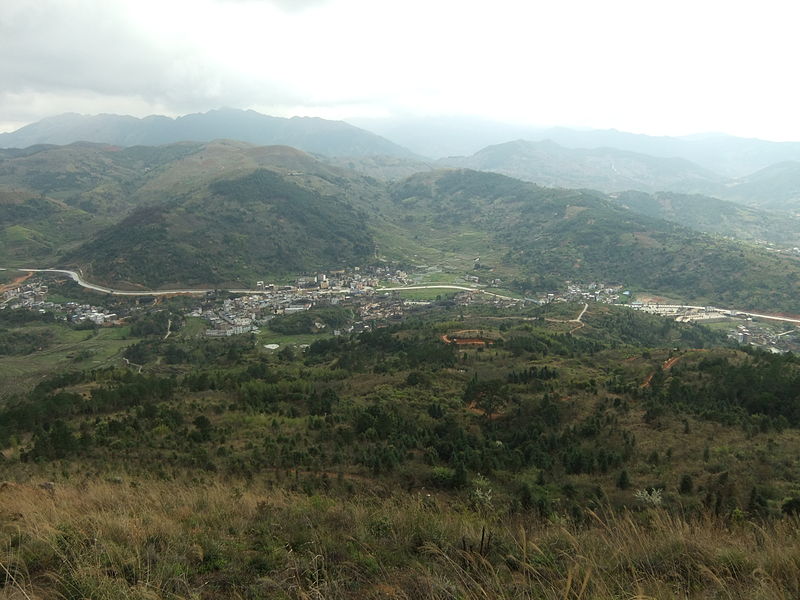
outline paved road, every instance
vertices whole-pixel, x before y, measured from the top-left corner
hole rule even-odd
[[[714,307],[714,311],[735,313],[738,315],[744,315],[748,317],[779,321],[791,323],[800,324],[800,318],[788,317],[743,311],[738,309]],[[659,306],[680,309],[689,309],[702,310],[706,308],[702,306],[686,305],[661,305]],[[630,307],[630,305],[620,305]]]
[[[392,291],[411,290],[434,289],[450,289],[457,290],[478,292],[498,298],[510,300],[519,300],[521,299],[502,295],[484,290],[485,289],[447,284],[432,284],[430,285],[421,285],[397,287],[375,288],[378,291]]]
[[[98,285],[88,282],[82,278],[80,274],[74,271],[61,269],[40,269],[18,268],[17,271],[36,272],[45,272],[58,273],[66,275],[72,279],[82,287],[96,291],[114,295],[127,296],[159,296],[175,294],[204,294],[214,290],[210,289],[187,289],[165,290],[145,290],[137,291],[121,290]]]
[[[213,288],[201,289],[142,290],[134,291],[111,288],[91,283],[85,280],[78,272],[64,269],[48,269],[19,268],[15,269],[1,269],[5,270],[16,270],[26,272],[43,272],[58,273],[68,276],[82,287],[104,293],[123,296],[159,296],[181,294],[194,294],[201,295],[215,290]],[[476,288],[456,285],[436,284],[434,285],[423,285],[394,287],[374,288],[378,292],[389,291],[432,289],[449,289],[467,291],[475,291],[499,298],[512,300],[517,299]],[[264,290],[240,289],[228,289],[230,293],[249,294],[265,294]],[[338,293],[348,293],[348,289]]]
[[[152,290],[122,290],[99,285],[88,282],[76,271],[61,269],[12,268],[3,270],[15,270],[25,272],[40,272],[59,273],[67,276],[84,288],[108,294],[124,296],[159,296],[181,294],[196,294],[201,295],[215,290],[211,288],[203,289],[198,288],[186,289]],[[450,289],[466,291],[476,291],[500,298],[509,299],[513,298],[471,287],[453,285],[437,284],[435,285],[423,285],[396,287],[374,288],[377,292],[388,291],[434,289]],[[249,294],[266,294],[264,290],[242,289],[228,289],[230,293]],[[349,293],[348,289],[339,293]]]
[[[3,268],[1,270],[15,270],[25,272],[45,272],[60,273],[68,276],[82,287],[109,294],[124,296],[161,296],[179,294],[191,294],[200,295],[215,291],[211,288],[203,289],[146,290],[135,291],[115,289],[90,283],[83,279],[81,275],[74,271],[62,269]],[[518,299],[471,287],[452,285],[438,284],[434,285],[421,285],[397,287],[375,288],[375,291],[393,291],[431,289],[448,289],[478,292],[502,299],[514,300]],[[751,317],[800,324],[800,319],[759,313],[754,313],[733,309],[717,308],[717,310],[733,312]],[[264,294],[264,290],[230,289],[230,293],[251,294]],[[686,305],[673,305],[677,308],[694,309],[701,309],[705,307]],[[588,303],[575,321],[580,322],[588,307]]]

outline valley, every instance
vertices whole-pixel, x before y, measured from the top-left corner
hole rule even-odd
[[[799,600],[800,578],[800,133],[796,3],[611,2],[369,2],[362,0],[0,0],[0,600]]]
[[[739,204],[710,196],[731,180],[682,159],[663,160],[628,150],[574,150],[545,143],[505,143],[468,159],[425,160],[360,131],[313,121],[269,121],[307,150],[342,148],[325,156],[286,146],[202,139],[146,147],[105,140],[0,151],[0,564],[7,576],[0,589],[17,597],[428,599],[528,598],[713,597],[794,597],[800,439],[800,267],[797,222],[781,202]],[[267,120],[221,111],[211,122],[240,119],[265,136]],[[107,120],[136,141],[145,122]],[[319,132],[329,127],[347,135],[336,142]],[[159,134],[193,121],[176,119]],[[372,144],[392,151],[386,156],[373,155]]]

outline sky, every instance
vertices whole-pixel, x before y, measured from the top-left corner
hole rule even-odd
[[[606,128],[660,135],[718,132],[777,140],[800,140],[800,78],[796,76],[800,37],[796,33],[800,4],[790,1],[688,0],[253,0],[0,0],[0,131],[10,131],[28,123],[64,112],[175,116],[223,107],[250,109],[277,116],[315,116],[338,119],[428,116],[471,116],[525,125]]]

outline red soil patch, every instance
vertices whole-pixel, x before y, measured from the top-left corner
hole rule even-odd
[[[493,341],[480,338],[453,338],[449,337],[445,334],[443,334],[440,339],[445,343],[449,344],[454,343],[459,346],[466,346],[481,347],[493,344]]]
[[[0,293],[1,293],[14,288],[25,281],[33,275],[32,271],[18,277],[9,283],[4,285],[0,286]]]

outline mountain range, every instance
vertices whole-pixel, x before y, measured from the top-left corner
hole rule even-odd
[[[129,148],[87,143],[3,151],[0,165],[0,257],[5,266],[68,266],[81,268],[91,280],[134,289],[181,286],[247,286],[260,279],[384,260],[413,264],[438,264],[456,271],[473,270],[473,258],[480,255],[483,267],[522,291],[539,292],[555,289],[569,279],[614,281],[643,290],[746,307],[799,311],[800,263],[791,258],[692,230],[625,207],[636,205],[633,197],[612,197],[598,191],[546,188],[497,174],[461,169],[436,169],[390,183],[317,160],[306,153],[284,146],[260,147],[240,142],[219,141]]]
[[[423,117],[419,118],[392,118],[356,119],[353,123],[388,138],[420,155],[436,158],[471,155],[485,147],[519,139],[534,141],[549,140],[567,148],[580,149],[613,148],[624,151],[665,158],[682,158],[728,178],[742,177],[779,162],[800,161],[800,142],[779,142],[738,137],[716,133],[699,134],[679,137],[643,135],[610,129],[575,129],[563,127],[540,127],[519,125],[467,117]]]
[[[800,144],[771,142],[711,134],[679,138],[638,135],[615,131],[528,128],[468,119],[377,120],[361,121],[390,136],[393,141],[341,121],[296,117],[289,119],[268,116],[249,110],[222,109],[175,118],[156,116],[139,119],[129,116],[68,114],[45,119],[10,133],[0,134],[0,147],[26,148],[43,143],[60,145],[83,141],[124,147],[162,145],[232,139],[258,145],[286,145],[308,152],[333,165],[385,180],[394,180],[441,167],[469,168],[501,173],[542,185],[575,188],[590,188],[608,192],[636,191],[699,194],[733,201],[755,207],[800,214]],[[470,149],[462,155],[441,157],[443,150]],[[409,145],[417,154],[399,144]],[[424,155],[440,158],[427,160]]]
[[[71,113],[44,119],[13,132],[0,134],[0,148],[21,148],[41,144],[68,144],[78,141],[92,142],[122,146],[146,145],[151,146],[187,141],[206,142],[221,138],[234,139],[258,145],[287,145],[309,152],[335,156],[353,156],[382,155],[402,157],[412,157],[411,152],[377,135],[343,122],[310,117],[281,118],[264,115],[251,110],[220,109],[202,113],[190,114],[174,119],[163,116],[151,116],[141,119],[129,116],[113,115],[82,115]]]

